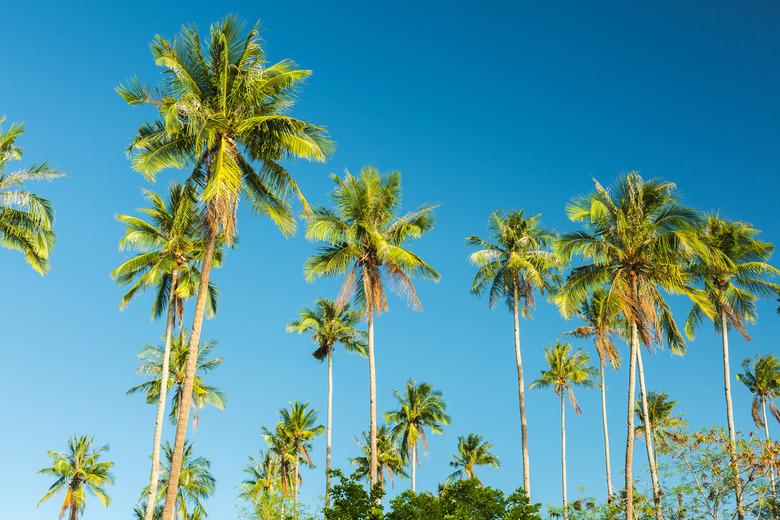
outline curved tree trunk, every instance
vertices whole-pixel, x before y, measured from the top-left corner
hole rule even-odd
[[[165,502],[163,511],[162,520],[174,520],[176,499],[178,494],[178,489],[183,453],[191,407],[192,391],[197,365],[198,348],[202,327],[208,291],[208,287],[216,240],[216,230],[210,230],[207,238],[194,314],[192,331],[189,344],[188,360],[184,388],[180,403],[175,438]]]
[[[526,411],[524,392],[524,381],[520,343],[519,300],[517,282],[513,286],[513,306],[514,328],[514,341],[517,369],[519,408],[521,424],[521,440],[523,471],[523,486],[526,494],[530,501],[530,471]]]
[[[742,484],[739,472],[736,453],[736,433],[734,423],[730,384],[729,344],[728,339],[728,323],[725,311],[721,311],[721,318],[722,346],[723,355],[724,389],[726,403],[727,421],[729,437],[729,449],[731,461],[731,467],[735,481],[735,487],[737,514],[738,520],[744,520],[745,516],[742,504]]]
[[[764,425],[765,437],[766,441],[769,442],[771,441],[768,425],[767,417],[766,404],[766,397],[762,395],[761,403],[762,401],[762,409]],[[775,473],[774,466],[770,466],[770,478],[772,497],[776,499],[776,490]],[[777,507],[775,505],[775,510]],[[777,511],[774,512],[777,514]]]
[[[376,377],[374,347],[374,320],[373,309],[369,307],[368,314],[368,347],[369,369],[370,391],[370,460],[369,471],[370,483],[372,490],[377,482],[378,459],[377,448],[377,425],[376,402]]]
[[[653,431],[648,409],[647,394],[643,366],[642,351],[640,346],[636,353],[640,384],[640,398],[644,423],[644,434],[649,467],[650,471],[653,490],[653,500],[656,520],[663,520],[661,506],[661,491],[658,476],[656,458],[654,450],[654,440]]]
[[[162,365],[162,372],[160,378],[160,389],[153,440],[152,463],[149,489],[145,511],[145,520],[153,520],[156,503],[158,482],[159,478],[161,441],[167,398],[172,331],[175,313],[175,293],[178,281],[178,271],[174,270],[171,275],[170,290],[168,301],[168,308]]]
[[[636,369],[636,356],[639,345],[638,329],[635,323],[631,323],[631,330],[628,394],[627,433],[625,463],[625,496],[626,520],[634,520],[633,499],[633,479],[632,475],[633,465],[634,429],[634,409]]]
[[[561,451],[562,473],[562,488],[563,510],[563,516],[564,520],[568,520],[569,517],[568,512],[567,485],[566,451],[566,439],[565,416],[565,403],[564,394],[561,392]]]
[[[330,479],[331,460],[332,452],[332,418],[333,396],[333,389],[332,352],[329,348],[327,361],[328,363],[328,382],[327,397],[328,401],[327,418],[326,447],[326,457],[325,496],[325,509],[329,509]]]
[[[411,489],[412,493],[416,493],[416,443],[412,446],[411,453]]]
[[[607,415],[606,393],[605,382],[605,365],[602,359],[600,366],[601,398],[602,420],[602,424],[604,440],[605,458],[606,479],[608,495],[608,503],[612,504],[613,492],[611,473],[610,448]]]

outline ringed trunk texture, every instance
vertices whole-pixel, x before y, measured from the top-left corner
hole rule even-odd
[[[168,308],[162,365],[162,371],[160,379],[160,391],[155,422],[155,427],[153,439],[152,463],[149,490],[145,511],[145,520],[153,520],[157,494],[157,490],[159,478],[161,441],[167,398],[172,331],[175,313],[175,293],[178,281],[178,271],[174,270],[171,276],[170,292],[168,302]]]
[[[561,451],[562,473],[562,488],[563,510],[563,516],[564,520],[568,520],[569,517],[568,512],[567,485],[566,453],[566,439],[565,416],[565,402],[564,395],[562,392],[561,397]]]
[[[725,311],[721,311],[721,318],[722,346],[723,355],[724,389],[726,404],[727,419],[729,438],[729,449],[731,460],[731,467],[735,480],[735,485],[737,516],[739,520],[744,520],[745,516],[742,504],[742,483],[738,468],[736,452],[736,435],[734,423],[730,383],[729,349],[727,319]]]
[[[325,497],[325,509],[329,509],[330,479],[332,440],[332,425],[333,391],[333,379],[332,350],[328,350],[328,382],[327,397],[328,401],[326,443],[326,458]]]
[[[644,433],[648,461],[653,489],[653,497],[655,514],[656,520],[663,520],[661,506],[661,491],[658,477],[657,466],[657,459],[654,450],[654,436],[650,419],[647,398],[647,392],[644,375],[642,353],[640,346],[636,352],[640,384],[640,397],[642,408],[642,414],[645,426]]]
[[[638,330],[635,322],[631,326],[631,336],[629,370],[628,397],[627,426],[627,433],[625,463],[625,470],[626,520],[634,520],[633,499],[633,480],[632,476],[633,464],[634,430],[634,409],[636,369],[636,357],[639,344]]]
[[[411,489],[412,493],[416,493],[416,444],[412,446],[411,465]]]
[[[189,346],[187,368],[183,391],[180,402],[175,439],[170,468],[169,480],[163,512],[162,520],[174,520],[183,452],[189,419],[193,387],[197,363],[198,348],[202,327],[208,291],[208,287],[216,240],[216,230],[210,230],[208,234],[201,271],[201,276],[198,291]]]
[[[373,489],[377,482],[378,461],[377,446],[377,425],[376,402],[376,375],[375,362],[374,339],[374,320],[373,309],[369,307],[368,314],[368,346],[369,368],[370,398],[370,463],[369,470],[371,488]]]
[[[608,496],[608,504],[612,503],[613,492],[611,471],[610,448],[607,415],[606,393],[605,382],[605,366],[603,360],[600,364],[601,398],[602,420],[602,424],[604,440],[606,477]]]
[[[517,282],[515,282],[513,288],[514,341],[517,369],[519,408],[521,424],[521,441],[523,472],[523,487],[530,501],[530,467],[528,447],[528,441],[526,411],[524,392],[524,381],[520,343],[519,300]]]

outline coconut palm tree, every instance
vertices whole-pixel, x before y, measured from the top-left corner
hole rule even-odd
[[[273,494],[279,484],[280,475],[279,458],[271,450],[261,451],[258,457],[250,457],[249,464],[243,471],[249,476],[242,482],[241,487],[242,491],[241,496],[253,502],[257,501],[263,496],[269,496]]]
[[[332,357],[337,344],[341,344],[345,350],[365,356],[365,333],[355,328],[360,320],[362,314],[352,310],[348,304],[342,304],[325,298],[321,298],[317,301],[314,309],[305,309],[299,314],[299,319],[290,323],[287,328],[288,332],[308,333],[317,347],[313,353],[314,358],[320,361],[327,360],[328,379],[327,388],[328,407],[327,412],[326,452],[325,508],[329,506],[330,474],[331,467],[332,431],[333,374]]]
[[[493,446],[482,438],[484,437],[472,433],[464,437],[462,436],[458,438],[458,446],[457,451],[449,465],[457,470],[448,477],[448,481],[459,479],[474,479],[480,482],[475,472],[475,466],[490,466],[498,469],[500,465],[498,458],[490,452]]]
[[[607,415],[605,373],[605,366],[608,361],[616,370],[620,365],[620,359],[618,350],[612,339],[615,334],[625,334],[626,324],[620,312],[620,308],[614,300],[610,302],[605,289],[599,288],[594,291],[588,300],[582,302],[577,312],[578,317],[586,324],[566,333],[581,338],[592,338],[599,358],[602,422],[604,440],[606,479],[608,495],[608,502],[612,503],[613,491],[611,472],[610,448]]]
[[[399,444],[392,431],[387,425],[382,425],[378,430],[377,435],[378,485],[384,487],[385,479],[392,480],[397,476],[404,478],[408,477],[406,470],[406,464],[399,448]],[[357,467],[356,474],[359,478],[369,479],[371,453],[370,432],[364,432],[362,441],[355,439],[362,455],[351,459],[350,462]]]
[[[215,491],[216,481],[211,473],[209,460],[201,456],[195,456],[193,444],[188,441],[185,447],[180,482],[178,488],[176,514],[177,520],[199,520],[207,517],[204,503]],[[169,478],[173,449],[167,442],[163,449],[165,460],[160,480],[159,491],[155,498],[155,506],[164,499]],[[146,486],[141,495],[141,499],[147,498],[150,486]],[[159,511],[160,507],[155,508]]]
[[[280,518],[285,520],[286,501],[290,495],[295,485],[300,482],[300,475],[293,485],[294,475],[294,469],[299,458],[293,450],[291,439],[281,428],[281,423],[278,423],[273,430],[263,426],[263,432],[262,436],[268,445],[268,452],[270,452],[277,466],[279,491],[281,496],[280,505]]]
[[[101,460],[108,451],[108,446],[93,447],[94,437],[82,436],[73,436],[68,441],[68,448],[66,452],[51,450],[47,453],[51,461],[51,466],[41,469],[38,473],[51,476],[55,478],[54,482],[40,500],[39,505],[61,491],[65,491],[65,497],[60,509],[60,518],[68,512],[68,520],[77,520],[79,516],[85,509],[87,492],[97,497],[103,506],[107,507],[110,503],[110,498],[106,491],[105,486],[113,483],[113,476],[111,472],[114,463]]]
[[[780,359],[775,355],[770,354],[757,357],[752,361],[748,359],[743,360],[742,365],[744,372],[737,375],[737,379],[743,383],[753,395],[753,399],[751,411],[754,422],[759,428],[764,428],[766,442],[771,441],[767,411],[767,407],[775,419],[780,423],[780,410],[774,402],[780,395]],[[777,497],[774,467],[770,467],[770,478],[773,496]]]
[[[555,236],[553,232],[541,228],[539,223],[540,215],[528,216],[522,211],[512,212],[507,215],[497,210],[490,217],[488,224],[490,236],[487,240],[474,235],[467,238],[468,244],[479,249],[470,256],[471,262],[478,267],[471,289],[473,294],[480,295],[487,292],[491,309],[501,298],[506,301],[513,313],[514,321],[514,342],[517,372],[519,407],[521,427],[521,448],[524,490],[530,497],[530,470],[525,399],[525,387],[520,342],[520,316],[528,317],[534,305],[536,292],[544,294],[558,283],[559,258],[549,250]]]
[[[312,440],[324,432],[324,426],[316,424],[317,420],[317,411],[310,407],[308,402],[303,403],[296,401],[292,401],[289,408],[280,409],[280,421],[277,427],[277,432],[286,439],[289,452],[294,458],[294,463],[292,477],[292,486],[295,516],[298,516],[298,495],[300,484],[300,474],[299,467],[301,460],[310,467],[314,467],[310,454]]]
[[[770,277],[780,274],[778,270],[768,263],[774,248],[772,244],[758,239],[759,231],[747,223],[722,219],[717,216],[709,216],[702,231],[702,239],[709,248],[708,254],[696,257],[691,264],[690,271],[703,287],[704,301],[695,301],[686,323],[686,333],[692,338],[695,329],[705,317],[711,320],[721,336],[725,402],[732,470],[735,476],[737,499],[737,511],[740,519],[744,518],[736,446],[736,433],[732,406],[728,327],[735,329],[748,339],[745,324],[755,322],[755,301],[762,296],[776,296],[780,290],[780,286],[769,281]]]
[[[49,259],[55,240],[55,234],[53,228],[53,211],[50,201],[36,194],[26,190],[25,185],[28,181],[51,180],[63,176],[61,172],[53,168],[46,163],[34,164],[26,168],[7,172],[7,165],[12,161],[21,159],[23,155],[22,149],[16,144],[16,140],[24,133],[24,124],[13,122],[5,132],[0,126],[0,242],[6,249],[19,251],[24,255],[27,262],[35,271],[42,275],[50,268]],[[5,121],[6,116],[0,116],[0,125]]]
[[[635,171],[620,177],[613,188],[607,189],[597,182],[595,192],[575,198],[566,208],[570,220],[583,223],[585,230],[563,234],[555,247],[567,261],[575,254],[581,255],[586,262],[572,271],[555,298],[564,316],[572,315],[596,288],[605,286],[607,291],[607,305],[618,305],[628,324],[630,335],[626,457],[625,462],[625,491],[626,519],[634,519],[633,490],[634,404],[637,361],[640,342],[646,345],[665,342],[675,354],[682,354],[685,349],[685,341],[661,292],[682,293],[699,300],[698,293],[689,287],[689,278],[682,265],[683,261],[705,250],[698,237],[701,218],[698,213],[679,204],[674,197],[675,184],[658,180],[643,180]],[[661,520],[660,487],[652,453],[652,439],[646,438],[652,479],[656,519]],[[647,392],[642,392],[644,405]]]
[[[668,452],[674,442],[675,434],[687,426],[687,421],[681,417],[674,415],[674,407],[678,401],[670,400],[668,394],[650,391],[647,396],[649,421],[645,420],[642,402],[637,399],[635,406],[638,425],[635,429],[635,438],[646,437],[644,428],[646,423],[650,424],[652,429],[651,434],[656,449],[655,454],[655,465],[658,466],[658,451]]]
[[[561,447],[563,512],[564,520],[568,520],[568,510],[566,457],[565,401],[567,396],[572,407],[577,414],[582,414],[574,394],[574,386],[581,386],[589,389],[598,385],[592,378],[597,372],[590,364],[589,356],[584,352],[580,350],[573,351],[571,344],[558,342],[553,347],[545,348],[545,357],[548,368],[542,372],[539,378],[530,384],[530,388],[552,388],[555,395],[560,397],[561,415]]]
[[[310,281],[318,277],[346,275],[339,301],[345,301],[353,295],[356,306],[364,311],[367,319],[369,376],[370,426],[371,453],[370,482],[372,487],[376,484],[378,467],[377,453],[376,382],[374,347],[374,316],[388,309],[385,287],[388,278],[392,283],[392,287],[416,309],[422,308],[411,278],[416,276],[437,281],[440,275],[420,257],[404,247],[410,239],[419,238],[433,227],[433,207],[425,206],[401,216],[397,215],[401,196],[400,174],[396,171],[382,177],[376,168],[368,166],[361,169],[358,178],[347,171],[344,177],[331,176],[336,185],[331,195],[336,210],[317,208],[309,218],[306,235],[309,240],[326,242],[305,264],[306,277]]]
[[[215,247],[220,233],[228,244],[232,244],[236,230],[236,211],[240,197],[244,197],[258,214],[269,216],[285,235],[292,233],[296,224],[287,199],[290,192],[297,194],[308,210],[304,198],[291,175],[280,162],[294,156],[323,162],[332,146],[322,128],[287,115],[294,102],[294,92],[311,72],[297,69],[290,60],[268,65],[261,43],[257,25],[244,34],[244,24],[232,15],[211,25],[210,35],[203,43],[196,27],[185,27],[173,42],[157,35],[150,46],[157,65],[163,68],[163,82],[154,90],[134,78],[116,90],[131,105],[151,105],[158,110],[159,118],[140,127],[129,151],[134,168],[152,180],[164,168],[192,168],[189,182],[200,187],[199,200],[202,204],[206,238],[190,341],[190,357],[182,407],[187,411],[196,370],[195,361],[201,332]],[[186,413],[180,415],[177,425],[169,487],[162,520],[173,520],[176,492],[189,417]]]
[[[191,188],[174,183],[170,188],[167,201],[152,191],[145,190],[145,196],[151,207],[140,209],[150,220],[130,215],[120,215],[116,218],[125,225],[125,232],[120,242],[120,250],[133,249],[137,253],[113,271],[111,276],[122,286],[130,286],[120,302],[120,309],[124,309],[129,301],[148,288],[154,288],[156,294],[152,310],[152,318],[159,318],[167,309],[167,315],[159,385],[162,390],[159,394],[153,439],[152,462],[150,481],[150,498],[156,496],[159,477],[161,438],[167,396],[170,352],[173,329],[177,320],[181,323],[184,301],[192,296],[199,277],[198,264],[202,259],[204,247],[199,215],[194,192]],[[206,313],[213,316],[216,309],[216,290],[211,283]],[[147,500],[146,520],[152,520],[154,513],[154,500]],[[214,266],[221,262],[222,254],[219,248],[215,254]]]
[[[226,397],[222,390],[204,383],[202,376],[220,366],[223,361],[222,357],[211,357],[213,349],[217,346],[216,342],[210,341],[201,345],[197,357],[197,374],[193,384],[190,404],[194,412],[194,427],[197,427],[199,420],[198,410],[206,406],[212,406],[220,410],[224,409]],[[184,399],[185,383],[189,352],[186,330],[172,339],[170,354],[169,373],[167,379],[167,390],[174,388],[169,419],[175,424]],[[161,385],[164,360],[164,347],[147,345],[138,357],[142,361],[136,372],[150,379],[129,389],[127,394],[143,393],[148,404],[156,404],[161,397]]]
[[[403,396],[395,389],[393,393],[399,405],[399,409],[384,413],[385,420],[392,429],[393,436],[399,440],[405,456],[411,467],[411,489],[414,494],[416,490],[416,465],[421,461],[417,450],[418,444],[422,443],[425,452],[427,455],[428,445],[425,429],[427,428],[434,434],[443,434],[443,427],[450,423],[450,418],[446,412],[446,406],[441,392],[433,390],[432,385],[425,383],[417,384],[413,379],[408,379]]]

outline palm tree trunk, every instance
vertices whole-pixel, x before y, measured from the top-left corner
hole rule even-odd
[[[373,308],[369,307],[368,312],[368,347],[369,369],[370,391],[370,458],[369,471],[370,483],[372,490],[377,482],[378,459],[377,448],[377,425],[376,402],[376,377],[374,347],[374,321]]]
[[[631,330],[628,394],[627,429],[627,433],[625,463],[625,470],[626,520],[634,520],[633,499],[633,479],[632,475],[633,465],[634,429],[634,409],[636,369],[636,355],[639,345],[638,329],[636,323],[632,321]]]
[[[565,403],[564,394],[561,392],[561,451],[562,473],[562,488],[563,510],[563,516],[564,520],[568,520],[569,517],[568,512],[567,485],[566,454],[566,439],[565,416]]]
[[[325,494],[325,509],[329,509],[330,476],[331,462],[332,438],[332,418],[333,396],[333,386],[332,382],[333,378],[332,363],[332,350],[328,349],[328,387],[327,391],[328,395],[327,399],[328,399],[326,443],[326,459]]]
[[[217,233],[215,229],[210,229],[207,238],[194,314],[192,331],[190,339],[187,366],[184,387],[180,403],[174,445],[170,467],[169,478],[162,518],[162,520],[174,520],[176,499],[177,497],[184,445],[185,443],[191,405],[192,391],[197,365],[198,346],[201,333],[208,291],[208,287],[214,252]]]
[[[767,417],[766,404],[766,397],[762,395],[762,409],[764,425],[765,438],[767,442],[771,441],[768,425]],[[774,465],[770,465],[770,478],[772,497],[776,499],[776,487]],[[778,508],[775,504],[774,509]]]
[[[729,346],[728,337],[728,323],[725,311],[721,311],[721,323],[724,377],[724,390],[726,402],[727,420],[729,439],[729,449],[731,460],[731,466],[735,482],[735,486],[737,515],[739,520],[744,520],[745,516],[742,504],[742,484],[737,462],[736,449],[736,435],[734,423],[730,384]]]
[[[416,443],[412,446],[411,463],[411,490],[413,494],[416,492]]]
[[[519,408],[521,424],[521,438],[523,473],[523,485],[526,495],[530,498],[530,467],[528,445],[526,410],[524,392],[524,382],[520,343],[519,301],[518,289],[516,280],[513,285],[513,305],[514,327],[514,341],[517,369]]]
[[[69,516],[69,520],[78,520],[78,508],[75,503],[72,503],[70,507]]]
[[[661,493],[654,450],[653,435],[653,431],[648,407],[646,387],[643,366],[641,346],[636,352],[640,384],[640,397],[642,408],[642,414],[644,422],[644,432],[646,448],[648,459],[648,464],[650,471],[653,490],[653,498],[656,520],[663,520],[661,506]]]
[[[161,441],[167,398],[172,332],[175,313],[175,304],[176,300],[175,293],[178,281],[178,271],[174,270],[171,275],[170,289],[165,337],[164,349],[160,382],[160,388],[153,441],[152,463],[149,489],[145,511],[145,520],[153,520],[156,502],[159,477]]]
[[[294,502],[294,518],[297,520],[298,518],[298,508],[299,474],[299,458],[296,452],[295,470],[293,486]]]
[[[605,378],[605,366],[603,360],[600,364],[601,397],[602,423],[604,439],[606,477],[608,493],[608,503],[611,504],[613,495],[611,472],[610,450],[607,414]]]

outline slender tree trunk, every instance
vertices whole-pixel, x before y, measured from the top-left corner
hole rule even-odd
[[[563,510],[563,516],[564,520],[568,520],[569,516],[568,511],[567,484],[566,452],[566,439],[565,416],[565,403],[564,394],[561,392],[561,452],[562,474],[562,488]]]
[[[377,425],[376,402],[376,375],[375,364],[374,341],[374,321],[373,308],[369,307],[368,314],[368,347],[369,369],[370,391],[370,462],[369,469],[370,483],[372,490],[377,482],[378,461],[377,446]]]
[[[197,365],[198,348],[202,327],[208,291],[208,287],[216,240],[216,230],[210,230],[208,234],[204,254],[190,340],[185,381],[180,403],[174,445],[170,467],[169,478],[162,520],[174,520],[176,499],[178,494],[178,489],[184,445],[185,443],[191,405],[192,391]]]
[[[149,489],[145,511],[145,520],[153,520],[156,503],[159,477],[161,440],[167,400],[168,383],[173,324],[176,311],[175,307],[176,303],[175,293],[178,281],[178,271],[174,270],[171,275],[170,290],[168,302],[168,308],[160,384],[160,390],[156,416],[153,440],[152,463]]]
[[[771,441],[768,425],[766,406],[766,397],[762,395],[762,409],[764,425],[765,438],[767,442]],[[776,501],[776,486],[774,465],[770,465],[770,479],[772,496]],[[778,506],[774,505],[773,508],[776,510]],[[777,511],[775,511],[776,516],[777,515]]]
[[[70,507],[69,514],[69,520],[78,520],[78,507],[76,507],[76,505],[72,503]]]
[[[610,448],[607,415],[606,393],[605,380],[605,365],[602,359],[600,366],[601,396],[602,423],[604,439],[605,459],[606,476],[608,495],[607,499],[609,504],[612,504],[613,491],[611,473]]]
[[[727,419],[729,438],[729,449],[731,460],[731,467],[735,483],[735,487],[737,514],[739,520],[744,520],[745,516],[742,501],[742,484],[739,472],[736,453],[736,433],[734,423],[730,383],[729,345],[728,338],[728,323],[725,311],[721,311],[721,323],[724,379],[724,389],[726,404]]]
[[[528,441],[526,411],[524,392],[524,380],[520,344],[519,300],[517,282],[513,283],[513,296],[514,336],[514,341],[517,369],[519,408],[521,424],[521,438],[523,473],[523,487],[530,501],[530,467],[528,447]]]
[[[640,398],[642,409],[642,414],[644,421],[644,434],[649,467],[650,471],[653,490],[653,500],[656,520],[663,520],[661,506],[661,491],[658,476],[656,460],[654,449],[654,439],[647,399],[647,390],[645,382],[641,347],[639,347],[636,352],[640,384]]]
[[[631,323],[631,330],[630,356],[629,367],[628,400],[627,423],[627,433],[625,463],[625,470],[626,520],[634,520],[633,499],[633,479],[632,475],[633,465],[634,429],[634,409],[636,369],[636,355],[639,345],[639,340],[638,331],[636,323]]]
[[[332,449],[332,437],[333,393],[333,376],[332,353],[332,349],[328,349],[328,387],[327,391],[328,395],[327,425],[326,440],[326,466],[325,489],[325,509],[329,509],[330,481],[330,476]]]
[[[416,444],[412,445],[411,466],[411,489],[412,493],[416,493]]]
[[[294,510],[294,518],[297,520],[298,518],[298,503],[299,481],[299,458],[296,452],[295,470],[293,486]]]

